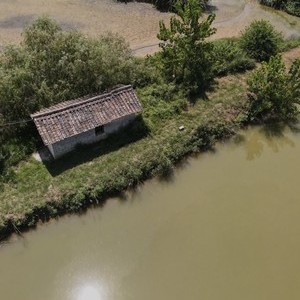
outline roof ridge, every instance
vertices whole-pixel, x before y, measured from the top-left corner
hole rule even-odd
[[[70,101],[74,101],[78,100],[78,102],[68,104],[67,106],[61,108],[57,108],[53,110],[49,111],[46,111],[42,112],[42,111],[31,114],[30,116],[32,119],[44,116],[50,115],[56,113],[73,108],[84,104],[89,102],[93,102],[95,100],[105,100],[102,98],[107,98],[108,95],[112,95],[118,92],[120,92],[124,90],[133,89],[132,85],[123,85],[125,86],[118,87],[111,90],[105,93],[97,95],[87,99],[80,100],[80,98],[65,101],[67,102]],[[45,109],[51,109],[51,107],[47,108]],[[62,101],[61,104],[63,103]]]

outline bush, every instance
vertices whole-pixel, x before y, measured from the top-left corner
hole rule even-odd
[[[280,56],[272,57],[271,58],[268,63],[263,62],[261,68],[257,70],[249,77],[248,82],[249,87],[250,111],[249,116],[251,121],[266,120],[270,119],[281,120],[285,120],[294,119],[298,113],[296,103],[300,104],[300,61],[299,59],[294,62],[288,74],[285,65]]]
[[[300,16],[300,2],[296,0],[260,0],[260,3],[274,8],[283,10],[290,14],[298,16]]]
[[[247,70],[253,69],[255,66],[255,61],[248,56],[241,48],[238,40],[232,39],[223,39],[221,40],[217,40],[213,42],[214,45],[212,55],[212,59],[214,63],[213,68],[214,72],[217,76],[236,73],[239,72],[243,72]]]
[[[258,20],[253,22],[242,32],[241,41],[241,46],[244,51],[252,58],[256,59],[258,61],[266,61],[272,56],[278,54],[281,48],[283,41],[282,34],[276,31],[269,21],[262,20]]]
[[[300,2],[298,1],[290,1],[292,0],[288,1],[287,2],[284,8],[284,9],[287,13],[298,16],[299,18],[300,16]]]
[[[178,1],[174,0],[137,0],[138,2],[142,2],[154,4],[157,9],[161,11],[175,11],[175,3]],[[207,7],[209,0],[198,0],[200,5],[202,9],[205,9]],[[134,0],[118,0],[116,1],[128,3],[126,2],[131,2]]]

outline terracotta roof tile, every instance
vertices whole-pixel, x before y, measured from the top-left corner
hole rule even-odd
[[[107,93],[90,97],[86,97],[69,101],[63,102],[49,108],[44,109],[31,115],[45,145],[49,145],[60,141],[72,136],[85,132],[94,128],[111,122],[122,117],[141,112],[142,108],[141,104],[138,99],[136,94],[131,85],[127,85],[114,89]]]

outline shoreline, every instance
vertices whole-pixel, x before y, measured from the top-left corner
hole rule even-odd
[[[126,186],[118,188],[117,189],[102,193],[96,196],[91,194],[86,194],[80,203],[80,209],[69,209],[67,206],[54,203],[50,205],[47,203],[42,207],[34,209],[31,214],[25,216],[25,217],[18,226],[9,218],[4,227],[0,229],[0,244],[10,238],[14,233],[20,236],[32,229],[35,229],[39,223],[45,223],[62,216],[70,214],[77,214],[79,215],[85,212],[89,209],[93,209],[95,207],[104,205],[110,198],[122,196],[122,194],[130,189],[136,188],[139,184],[143,184],[145,181],[150,180],[156,177],[168,177],[168,173],[171,173],[173,168],[175,168],[185,159],[193,155],[206,152],[213,149],[216,143],[221,142],[228,142],[230,138],[237,134],[237,131],[245,127],[243,126],[237,126],[237,124],[232,124],[235,128],[231,131],[227,131],[226,127],[218,128],[222,131],[221,136],[217,139],[213,140],[213,142],[208,144],[199,145],[199,149],[188,151],[181,153],[181,156],[172,161],[172,157],[167,157],[172,163],[169,167],[171,169],[162,170],[154,175],[150,174],[146,174],[151,170],[143,170],[145,173],[136,181]],[[164,165],[154,164],[152,168],[158,169]],[[207,127],[207,131],[214,130],[214,127]],[[196,137],[191,136],[189,141],[191,141]],[[62,204],[64,201],[62,198],[61,200]],[[55,214],[52,210],[56,210]],[[200,148],[204,147],[204,149]]]
[[[218,79],[216,88],[207,95],[208,100],[200,99],[186,111],[167,120],[160,121],[158,128],[149,134],[144,132],[140,124],[136,124],[139,130],[135,131],[125,131],[95,145],[95,149],[87,151],[83,149],[72,154],[73,159],[77,160],[77,164],[61,168],[65,159],[57,161],[58,173],[51,174],[51,168],[31,158],[21,163],[16,169],[17,176],[14,182],[6,184],[0,199],[7,211],[0,211],[0,241],[7,240],[13,232],[19,235],[35,227],[39,222],[46,222],[53,218],[72,213],[81,213],[96,205],[103,205],[109,198],[120,195],[125,191],[156,176],[167,176],[177,164],[190,155],[211,149],[218,142],[227,140],[246,125],[245,118],[248,103],[246,79],[249,72],[243,74],[229,75]],[[298,47],[283,54],[286,64],[300,55],[300,48]],[[80,160],[86,154],[91,155],[86,159]],[[178,130],[181,125],[186,128],[182,131]]]
[[[95,191],[95,187],[91,186],[83,190],[81,186],[75,191],[67,195],[62,195],[58,198],[46,201],[32,208],[31,212],[17,217],[16,215],[6,215],[4,223],[0,226],[0,241],[6,240],[14,233],[19,235],[33,228],[40,222],[44,223],[53,218],[72,213],[82,213],[91,207],[97,205],[102,205],[110,198],[121,195],[126,190],[133,188],[149,179],[158,176],[167,176],[177,164],[189,156],[201,152],[211,149],[218,142],[226,140],[234,135],[238,130],[242,128],[242,124],[239,120],[241,110],[233,111],[231,106],[228,113],[232,116],[230,120],[220,119],[218,115],[207,122],[198,122],[197,126],[186,126],[183,132],[179,131],[178,126],[184,121],[177,120],[176,124],[173,128],[172,134],[158,150],[147,158],[144,152],[143,162],[138,168],[130,169],[129,164],[122,165],[115,175],[111,186],[109,182],[104,183],[99,191]],[[127,148],[148,139],[149,144],[155,144],[156,137],[146,137],[123,147]],[[216,109],[221,112],[221,106]],[[170,143],[165,148],[166,143]],[[118,151],[123,149],[122,147]]]

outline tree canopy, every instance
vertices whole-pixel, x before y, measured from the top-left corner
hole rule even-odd
[[[263,62],[261,67],[248,78],[250,106],[250,119],[253,120],[287,120],[295,118],[298,113],[297,108],[295,104],[300,104],[300,59],[294,61],[288,73],[287,73],[285,65],[280,56],[270,57],[269,62]]]
[[[192,93],[196,93],[203,92],[210,83],[213,77],[211,54],[213,44],[206,39],[215,33],[216,29],[211,27],[212,23],[215,19],[215,15],[211,14],[206,18],[200,21],[202,14],[202,10],[198,0],[191,0],[185,1],[181,0],[176,2],[175,7],[177,16],[171,17],[170,24],[168,28],[162,20],[160,23],[160,30],[158,37],[160,40],[161,56],[164,67],[165,73],[169,79],[181,83]]]
[[[21,47],[10,47],[5,50],[0,60],[0,113],[6,122],[24,119],[28,119],[30,113],[45,107],[90,93],[102,91],[117,84],[131,82],[135,65],[130,49],[123,39],[113,35],[103,36],[96,40],[87,38],[76,31],[63,32],[55,21],[44,17],[38,19],[23,32],[24,39]]]

